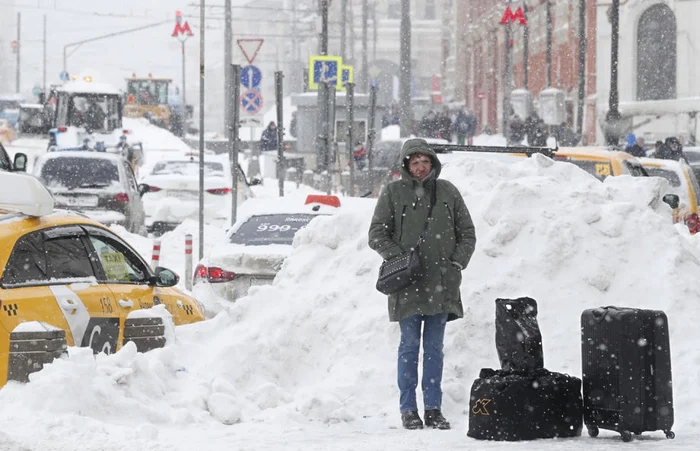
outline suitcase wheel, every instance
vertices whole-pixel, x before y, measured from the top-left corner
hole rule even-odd
[[[623,442],[630,442],[632,439],[632,433],[629,431],[625,430],[620,432],[621,436]]]
[[[597,437],[599,434],[599,428],[596,426],[587,426],[588,435],[591,437]]]
[[[669,430],[668,431],[664,431],[667,439],[674,439],[675,437],[675,433],[673,431]]]

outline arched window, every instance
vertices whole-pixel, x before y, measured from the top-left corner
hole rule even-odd
[[[637,100],[656,100],[676,98],[676,79],[677,63],[676,40],[676,19],[671,9],[666,4],[658,4],[649,8],[641,15],[638,26],[637,55]]]

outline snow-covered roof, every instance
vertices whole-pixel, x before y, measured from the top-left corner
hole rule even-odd
[[[121,92],[113,86],[107,83],[97,82],[93,81],[89,82],[82,79],[66,83],[66,84],[57,88],[57,92],[81,93],[102,94],[117,95],[121,95]]]

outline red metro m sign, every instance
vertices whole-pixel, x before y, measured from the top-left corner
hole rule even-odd
[[[500,21],[500,25],[507,25],[510,23],[517,23],[520,25],[525,25],[527,24],[525,16],[523,11],[521,7],[518,7],[514,14],[512,10],[508,5]]]
[[[186,40],[189,37],[193,36],[191,29],[187,21],[182,22],[182,14],[180,11],[176,11],[176,24],[174,28],[173,32],[171,36],[176,37],[182,41]]]

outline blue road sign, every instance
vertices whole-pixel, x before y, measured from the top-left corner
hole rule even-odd
[[[68,81],[70,78],[69,73],[66,71],[62,71],[59,76],[60,80],[63,81]]]
[[[259,86],[262,80],[262,74],[259,68],[253,65],[249,65],[241,68],[241,83],[244,87],[248,89],[252,89]]]
[[[249,89],[242,93],[241,98],[241,106],[244,111],[251,115],[256,114],[262,109],[263,103],[263,99],[262,94],[258,91],[254,89]]]
[[[341,72],[342,58],[333,56],[311,56],[309,69],[310,75],[312,75],[308,86],[312,89],[318,89],[318,83],[323,82],[339,85]]]

